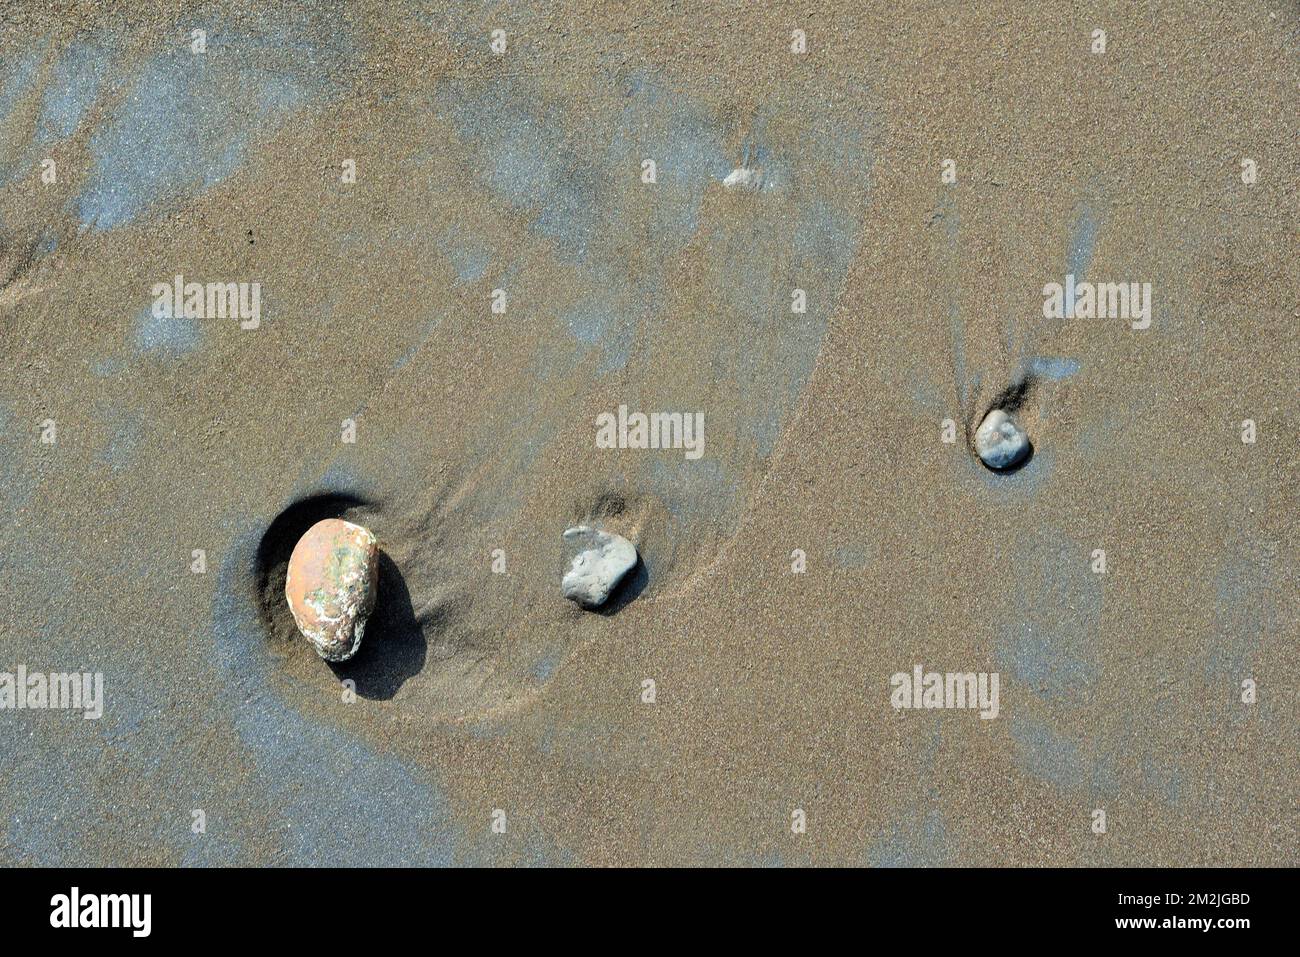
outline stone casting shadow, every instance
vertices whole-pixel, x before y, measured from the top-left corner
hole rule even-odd
[[[637,563],[619,583],[603,605],[596,609],[596,613],[606,617],[616,614],[633,601],[644,591],[649,582],[649,572],[644,560],[638,555]]]
[[[421,671],[426,660],[427,644],[422,624],[416,617],[407,585],[398,567],[381,548],[378,560],[378,590],[375,609],[367,623],[361,647],[355,656],[347,662],[329,663],[339,680],[355,680],[357,695],[368,699],[390,700],[406,680]]]
[[[427,645],[423,628],[415,615],[408,588],[400,571],[384,550],[380,537],[376,607],[367,624],[361,648],[350,662],[327,663],[339,680],[350,679],[356,683],[356,694],[367,699],[390,700],[407,679],[419,673],[424,666]],[[306,641],[299,635],[284,594],[288,561],[298,540],[314,523],[327,518],[343,518],[367,525],[366,512],[374,510],[370,501],[345,493],[329,493],[306,498],[286,508],[270,525],[259,543],[255,559],[255,586],[259,619],[270,640],[297,644],[296,651],[316,657]]]
[[[983,468],[992,473],[998,475],[1008,475],[1013,474],[1019,471],[1029,464],[1034,455],[1035,449],[1031,439],[1027,444],[1024,456],[1019,461],[1012,465],[1001,468],[995,468],[985,463],[976,456],[976,459]]]
[[[1028,442],[1024,457],[1014,464],[1003,468],[995,468],[984,463],[979,457],[974,447],[974,431],[978,423],[996,408],[1011,414],[1018,412],[1025,404],[1037,387],[1037,377],[1031,373],[1026,373],[1017,380],[1011,383],[996,396],[977,420],[967,419],[967,436],[968,446],[979,465],[988,471],[998,475],[1010,475],[1022,470],[1033,458],[1035,450],[1032,440]]]

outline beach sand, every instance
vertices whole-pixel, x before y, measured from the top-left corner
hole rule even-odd
[[[103,717],[50,710],[0,710],[0,863],[87,865],[367,864],[716,865],[1296,865],[1297,861],[1297,461],[1297,156],[1300,15],[1290,3],[867,5],[562,4],[317,4],[292,15],[272,4],[166,5],[146,13],[12,4],[0,16],[0,504],[7,530],[0,577],[0,670],[103,673]],[[378,607],[356,660],[331,667],[295,632],[283,600],[283,564],[298,534],[324,516],[370,527],[383,548]],[[604,613],[583,612],[560,595],[564,528],[599,525],[636,542],[643,563]],[[891,676],[915,668],[1000,675],[999,714],[892,707]],[[1076,281],[1150,283],[1151,321],[1043,318],[1044,286]],[[596,447],[596,417],[628,410],[704,414],[704,451]],[[186,281],[260,283],[260,320],[155,318],[154,284]],[[1013,474],[988,472],[970,450],[975,426],[1006,390],[1017,387],[1034,457]],[[763,170],[758,189],[724,186],[735,168]]]

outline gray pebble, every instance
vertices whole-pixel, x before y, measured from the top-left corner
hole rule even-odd
[[[564,576],[562,583],[564,596],[585,608],[596,608],[604,603],[615,586],[637,563],[637,551],[629,541],[615,534],[603,532],[586,526],[578,526],[564,531],[563,536],[567,548],[574,552],[569,570]]]
[[[1028,453],[1030,444],[1027,434],[1003,409],[994,409],[988,413],[978,428],[975,437],[975,448],[983,463],[993,469],[1007,469],[1020,463]]]

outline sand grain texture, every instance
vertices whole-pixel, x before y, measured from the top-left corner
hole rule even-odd
[[[1283,3],[1191,4],[805,4],[796,11],[691,3],[674,6],[315,3],[293,14],[252,2],[116,12],[90,4],[58,16],[21,2],[0,12],[0,501],[7,533],[0,587],[0,668],[104,673],[104,718],[0,710],[0,864],[591,864],[1156,865],[1297,863],[1297,277],[1297,11]],[[325,664],[270,605],[296,533],[327,516],[366,525],[383,545],[377,609],[354,661]],[[558,529],[592,523],[636,541],[643,564],[610,614],[585,614],[557,593]],[[1044,320],[1042,287],[1072,273],[1083,280],[1151,282],[1154,321],[1140,332],[1121,320]],[[1000,672],[1001,714],[891,709],[888,679],[918,663],[939,671]],[[180,273],[199,281],[261,282],[260,327],[229,319],[155,320],[150,289]],[[594,421],[618,408],[705,413],[706,451],[596,449]],[[974,428],[1015,383],[1035,456],[1015,474],[992,475],[970,453]],[[727,189],[736,168],[762,169],[762,189]],[[197,26],[209,35],[202,57],[181,42]],[[807,31],[808,54],[788,52],[793,27]],[[508,835],[490,833],[492,808],[508,812]],[[1108,834],[1091,833],[1092,809],[1107,810]],[[487,43],[497,25],[510,37],[501,57]],[[1258,162],[1258,182],[1242,184],[1241,158]],[[807,834],[791,834],[792,809],[807,811]],[[208,833],[190,833],[194,808],[206,810]]]

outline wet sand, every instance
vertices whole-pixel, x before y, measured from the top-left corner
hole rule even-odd
[[[318,5],[292,16],[255,2],[145,13],[5,11],[0,39],[0,500],[9,530],[0,579],[0,670],[103,673],[104,716],[0,709],[0,864],[1296,865],[1297,537],[1296,10],[1279,3],[1116,8],[822,5],[781,12],[680,4],[675,13],[594,5]],[[367,525],[383,548],[377,614],[357,659],[331,667],[297,636],[283,600],[283,565],[298,533],[330,515]],[[594,523],[637,543],[643,565],[605,613],[583,612],[560,596],[562,530]],[[890,676],[919,666],[940,672],[1000,674],[1000,713],[892,708]],[[258,328],[232,318],[156,319],[151,289],[179,274],[198,282],[260,282]],[[596,447],[596,417],[619,409],[704,414],[704,451]],[[1151,321],[1043,318],[1044,285],[1079,281],[1151,283]],[[981,417],[1014,387],[1034,457],[1013,474],[989,473],[970,450]],[[759,190],[723,185],[738,166],[764,170]],[[790,53],[791,30],[806,31],[807,53]]]

